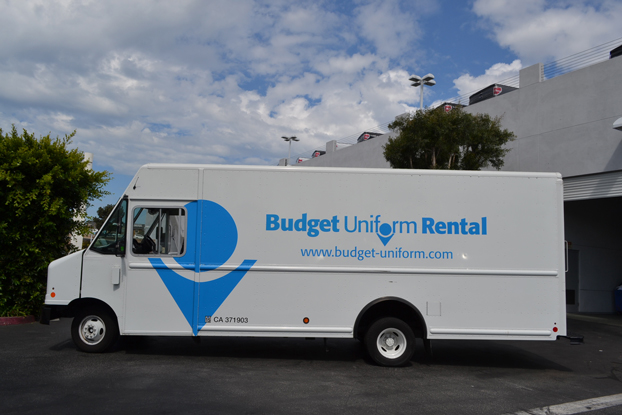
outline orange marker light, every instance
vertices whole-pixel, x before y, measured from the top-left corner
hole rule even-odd
[[[309,323],[309,319],[310,318],[307,317],[303,318],[303,322],[304,324],[308,324]]]
[[[56,295],[53,291],[50,295],[53,299]]]
[[[553,332],[557,333],[558,332],[558,328],[556,327],[554,327],[553,330]]]

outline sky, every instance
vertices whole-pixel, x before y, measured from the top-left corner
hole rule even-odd
[[[8,132],[12,125],[39,135],[63,136],[77,130],[72,146],[94,154],[94,169],[111,171],[113,178],[107,188],[112,195],[94,203],[88,214],[104,204],[116,202],[140,166],[147,163],[182,163],[274,165],[288,154],[288,145],[281,136],[297,136],[301,141],[292,144],[292,157],[308,156],[331,140],[350,142],[360,134],[393,121],[397,115],[419,108],[420,89],[410,86],[409,76],[433,73],[438,84],[424,89],[424,106],[431,106],[457,96],[472,93],[495,82],[517,75],[520,69],[536,63],[551,62],[622,37],[622,0],[472,0],[357,0],[353,1],[153,0],[0,0],[0,128]]]

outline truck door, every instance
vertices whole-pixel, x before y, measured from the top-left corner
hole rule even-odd
[[[135,201],[130,205],[129,216],[131,220],[130,238],[126,255],[125,302],[125,315],[122,333],[127,334],[191,334],[194,309],[195,282],[194,249],[188,245],[188,212],[183,203]]]
[[[80,293],[81,298],[93,298],[101,300],[112,308],[121,324],[123,313],[123,291],[121,287],[123,276],[123,258],[126,249],[127,227],[127,199],[121,199],[91,245],[84,253]]]
[[[229,261],[236,250],[238,239],[238,231],[234,220],[227,210],[217,203],[206,200],[199,201],[200,223],[199,248],[197,252],[200,257],[200,264],[197,275],[198,302],[196,332],[203,330],[208,330],[225,325],[238,325],[248,323],[248,316],[237,315],[233,317],[229,316],[217,315],[221,307],[256,261],[248,259],[243,260],[238,255],[237,260]],[[237,309],[237,313],[243,310]]]

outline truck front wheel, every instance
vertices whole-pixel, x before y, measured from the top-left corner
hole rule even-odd
[[[369,328],[365,336],[365,345],[369,355],[378,365],[394,367],[404,365],[413,357],[415,346],[415,337],[412,329],[407,323],[397,318],[387,317],[376,320]]]
[[[95,353],[103,352],[113,345],[119,335],[118,325],[115,317],[106,310],[101,307],[90,307],[81,310],[76,314],[73,320],[71,329],[73,341],[79,349],[86,352]]]

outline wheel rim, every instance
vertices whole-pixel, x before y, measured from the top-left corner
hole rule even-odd
[[[393,328],[386,328],[379,335],[376,343],[379,353],[384,357],[390,359],[396,359],[403,355],[407,347],[407,343],[405,335],[400,330]]]
[[[93,315],[87,316],[81,321],[79,331],[80,337],[83,342],[89,345],[95,345],[101,342],[105,336],[106,332],[106,327],[104,322],[99,316]]]

